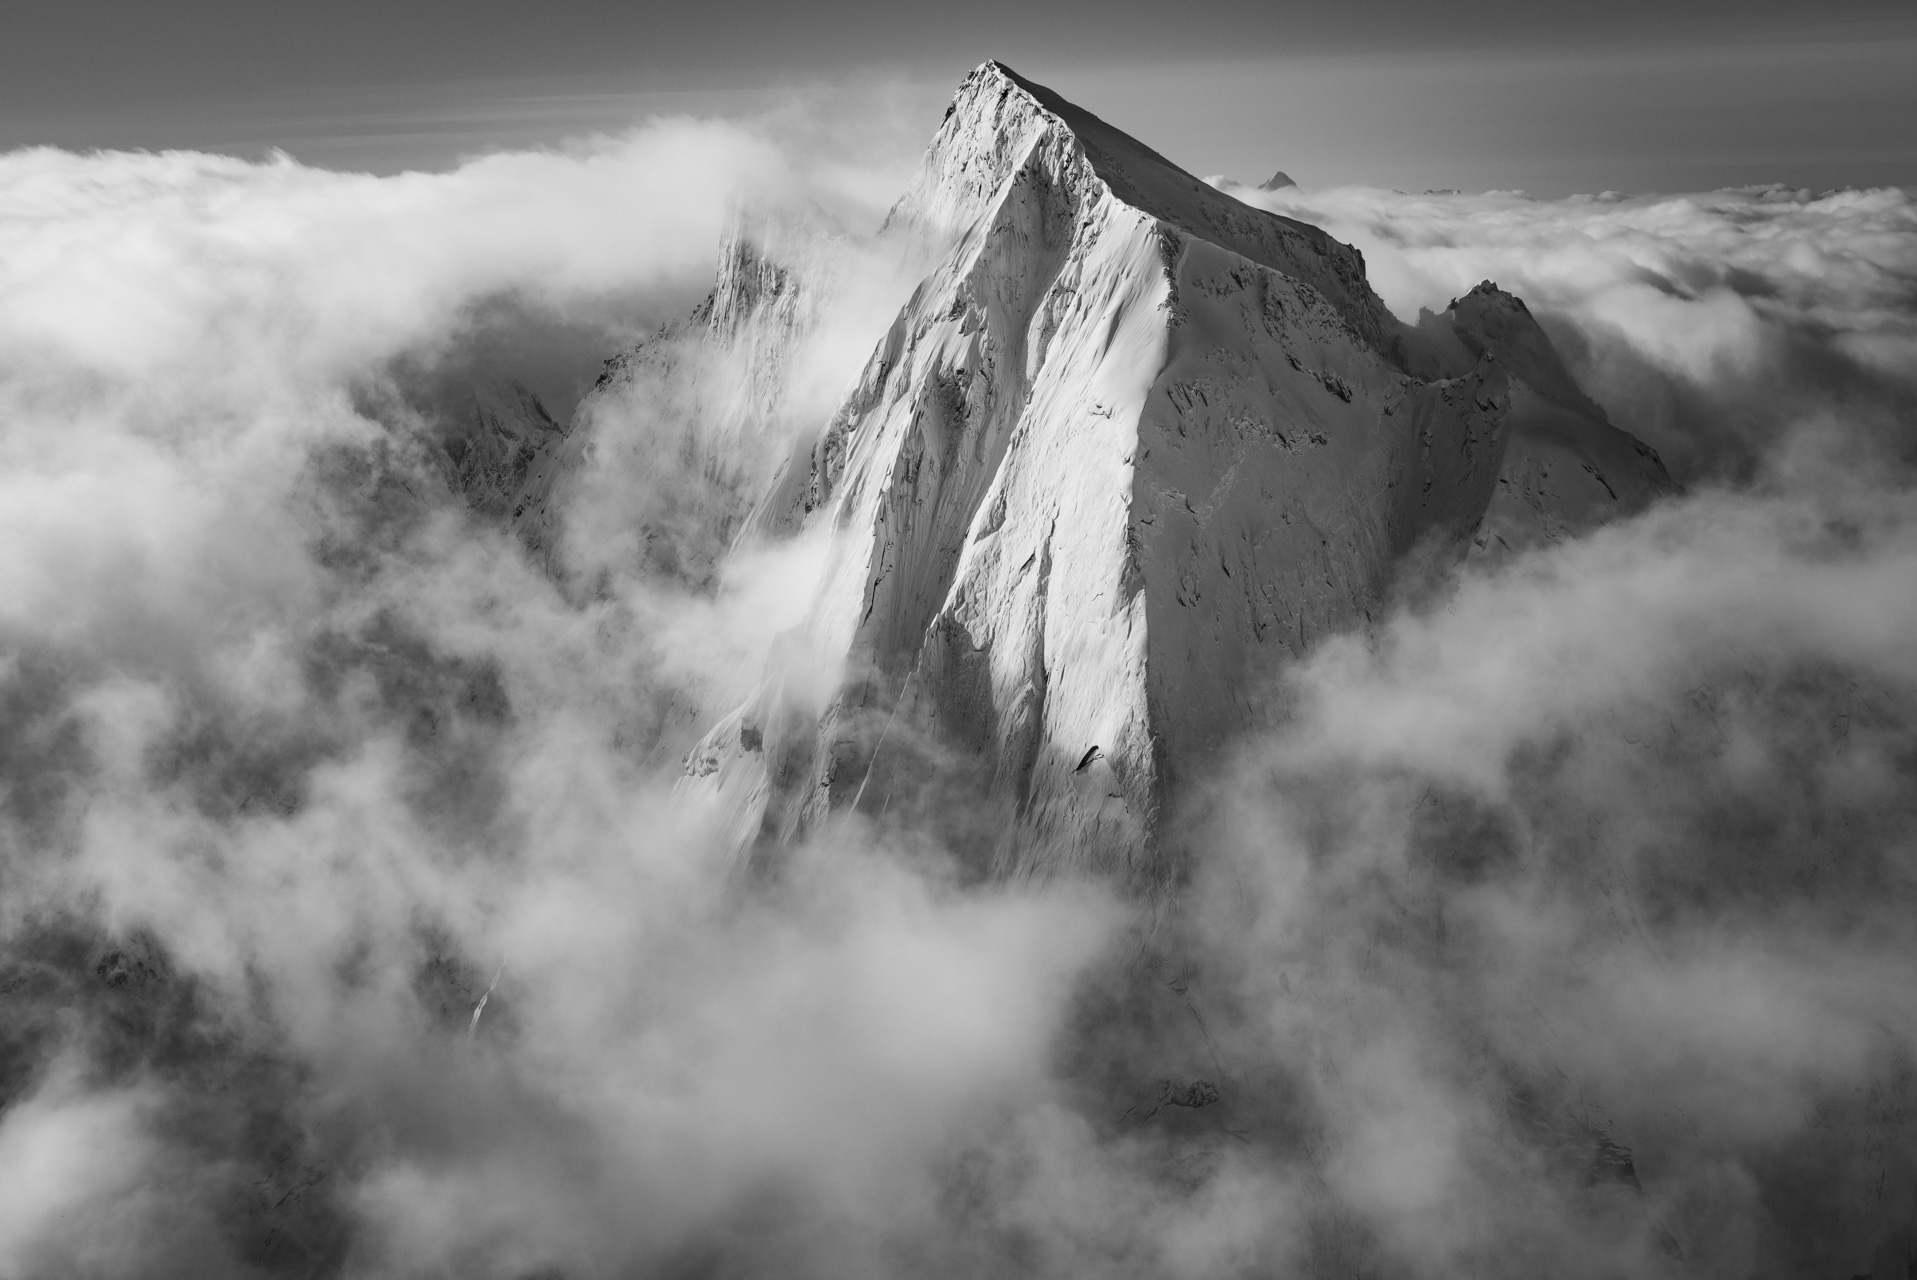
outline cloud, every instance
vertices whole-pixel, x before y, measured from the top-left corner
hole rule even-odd
[[[1759,499],[1707,492],[1628,525],[1604,529],[1554,553],[1531,557],[1502,574],[1467,577],[1439,614],[1400,613],[1371,640],[1348,636],[1331,641],[1297,680],[1312,749],[1347,754],[1370,767],[1412,769],[1462,784],[1494,787],[1514,750],[1597,716],[1663,708],[1734,663],[1837,665],[1870,682],[1917,682],[1917,667],[1904,640],[1917,617],[1900,586],[1917,573],[1910,500],[1902,491],[1825,509],[1800,499]]]
[[[6,1171],[7,1210],[0,1224],[0,1267],[10,1274],[25,1274],[44,1264],[42,1252],[60,1232],[60,1221],[86,1217],[99,1221],[138,1215],[141,1184],[149,1174],[150,1141],[139,1122],[142,1099],[135,1090],[89,1095],[70,1078],[72,1063],[34,1095],[11,1106],[0,1128],[0,1168]],[[114,1256],[114,1244],[108,1243],[80,1259],[83,1266],[124,1267],[131,1259]]]
[[[1436,604],[1395,615],[1372,637],[1335,639],[1286,679],[1295,714],[1285,728],[1248,745],[1204,848],[1189,926],[1217,979],[1206,999],[1243,1015],[1223,1023],[1227,1055],[1288,1080],[1325,1136],[1318,1166],[1373,1235],[1353,1253],[1422,1271],[1518,1274],[1543,1257],[1558,1270],[1655,1272],[1679,1254],[1706,1273],[1779,1274],[1886,1266],[1909,1246],[1904,1214],[1917,1174],[1904,1117],[1917,1051],[1916,952],[1905,924],[1917,887],[1910,750],[1917,744],[1917,679],[1902,640],[1913,531],[1907,490],[1835,506],[1712,492],[1493,570],[1471,572]]]
[[[1284,722],[1250,741],[1218,789],[1185,925],[1214,977],[1206,996],[1228,1056],[1280,1082],[1320,1146],[1302,1165],[1327,1180],[1356,1225],[1338,1255],[1348,1263],[1418,1274],[1663,1274],[1887,1273],[1906,1261],[1917,1149],[1905,1120],[1917,1051],[1916,950],[1905,925],[1917,889],[1917,812],[1910,803],[1917,708],[1907,584],[1917,577],[1908,366],[1859,353],[1903,350],[1914,314],[1905,279],[1917,237],[1903,193],[1718,192],[1707,196],[1566,201],[1349,191],[1276,195],[1276,202],[1357,238],[1400,311],[1439,304],[1467,278],[1496,277],[1543,313],[1622,424],[1637,427],[1630,387],[1663,379],[1674,391],[1658,443],[1689,463],[1692,492],[1638,517],[1495,565],[1465,566],[1436,596],[1405,602],[1365,633],[1336,637],[1279,679]]]
[[[430,462],[432,420],[414,372],[468,361],[461,346],[499,305],[614,343],[617,331],[680,310],[706,286],[721,230],[742,202],[797,208],[828,236],[815,275],[833,286],[795,376],[805,406],[834,394],[852,346],[843,317],[891,307],[851,227],[877,225],[860,170],[819,143],[816,166],[750,127],[683,119],[556,152],[487,155],[450,172],[381,178],[198,155],[19,153],[0,158],[0,453],[4,453],[4,865],[9,888],[0,953],[10,1005],[0,1152],[15,1179],[0,1255],[8,1271],[138,1275],[171,1258],[204,1275],[306,1270],[614,1273],[756,1233],[768,1258],[836,1222],[842,1255],[864,1268],[893,1215],[918,1206],[937,1153],[979,1117],[1048,1093],[1046,1056],[1077,974],[1106,948],[1115,909],[1089,888],[959,893],[936,864],[892,859],[853,825],[795,851],[774,882],[740,887],[702,824],[669,802],[676,760],[658,751],[660,706],[699,706],[789,626],[808,545],[727,562],[703,588],[627,569],[570,596],[509,537],[465,516]],[[618,497],[641,508],[675,478],[656,461],[681,424],[655,410],[627,423]]]
[[[1600,195],[1541,201],[1517,192],[1411,194],[1364,188],[1263,191],[1227,184],[1240,199],[1323,226],[1364,251],[1375,288],[1402,317],[1414,319],[1419,308],[1439,309],[1486,277],[1524,298],[1558,339],[1581,382],[1618,419],[1658,447],[1684,480],[1714,476],[1747,478],[1816,417],[1849,447],[1865,447],[1909,465],[1907,424],[1917,407],[1917,341],[1908,281],[1917,263],[1917,201],[1898,188],[1824,193],[1773,187],[1688,195]]]
[[[565,152],[490,154],[448,173],[377,177],[309,169],[283,156],[261,164],[186,152],[76,156],[46,148],[9,154],[2,173],[10,265],[3,329],[10,350],[34,346],[101,371],[136,376],[204,356],[215,374],[285,378],[334,374],[448,329],[458,307],[489,292],[514,288],[550,301],[686,282],[705,270],[725,205],[743,182],[792,182],[780,154],[744,129],[688,120],[661,124]]]
[[[837,148],[872,131],[806,121],[663,121],[562,151],[487,155],[450,172],[381,178],[195,155],[0,156],[0,986],[10,1011],[0,1032],[0,1272],[241,1274],[1130,1274],[1655,1272],[1678,1251],[1707,1273],[1890,1265],[1892,1202],[1916,1177],[1904,1124],[1917,1014],[1910,1001],[1913,509],[1897,431],[1907,430],[1912,212],[1900,193],[1767,193],[1557,202],[1365,192],[1279,193],[1363,245],[1394,307],[1436,306],[1488,275],[1528,296],[1614,412],[1687,464],[1693,492],[1624,525],[1460,575],[1276,679],[1287,712],[1218,778],[1184,901],[1151,930],[1101,886],[976,884],[938,838],[965,816],[900,809],[884,828],[850,817],[742,876],[701,814],[672,802],[680,741],[732,698],[804,608],[828,547],[814,538],[735,549],[694,517],[753,488],[831,408],[912,279],[915,252],[869,241],[891,181]],[[740,388],[740,353],[676,338],[585,414],[555,562],[461,509],[433,458],[440,382],[503,374],[531,330],[559,366],[684,310],[740,205],[772,211],[756,234],[800,280],[797,354],[769,388]],[[702,572],[665,573],[648,548],[679,536]]]

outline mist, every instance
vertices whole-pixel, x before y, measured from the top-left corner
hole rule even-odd
[[[1149,911],[1103,883],[982,881],[940,844],[941,815],[839,815],[768,869],[738,867],[719,819],[673,794],[701,719],[728,708],[802,616],[827,548],[710,523],[830,416],[935,247],[876,234],[899,183],[893,158],[859,159],[869,124],[666,119],[560,150],[487,154],[446,172],[378,177],[203,155],[19,151],[0,158],[0,994],[0,1275],[1176,1275],[1891,1274],[1912,1256],[1917,834],[1917,494],[1912,494],[1917,210],[1903,192],[1748,191],[1558,200],[1354,190],[1233,193],[1320,225],[1363,248],[1378,292],[1408,320],[1490,277],[1527,298],[1592,396],[1661,451],[1688,492],[1594,534],[1415,582],[1371,626],[1262,676],[1279,715],[1228,753],[1173,837],[1186,862],[1175,905]],[[442,443],[472,380],[516,378],[564,421],[610,355],[678,320],[572,421],[577,471],[550,496],[550,538],[532,547],[449,485]],[[740,223],[798,279],[803,343],[763,400],[738,349],[696,346],[682,324]]]

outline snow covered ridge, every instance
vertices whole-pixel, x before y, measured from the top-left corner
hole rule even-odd
[[[835,531],[835,549],[796,647],[844,673],[824,702],[793,696],[778,670],[693,750],[682,790],[728,809],[742,845],[776,847],[842,806],[977,815],[952,841],[982,875],[1092,870],[1148,895],[1170,882],[1176,857],[1160,838],[1188,779],[1228,740],[1257,721],[1259,692],[1318,638],[1366,620],[1406,555],[1479,556],[1568,535],[1676,489],[1654,452],[1614,425],[1578,387],[1522,302],[1487,283],[1413,327],[1396,319],[1367,284],[1362,255],[1314,226],[1248,207],[998,62],[966,79],[886,233],[948,237],[953,247],[919,284],[830,422],[803,437],[751,514],[749,537]]]

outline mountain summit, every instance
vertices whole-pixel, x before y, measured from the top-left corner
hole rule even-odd
[[[1159,835],[1192,776],[1258,716],[1258,692],[1320,637],[1365,622],[1406,554],[1487,555],[1580,529],[1674,489],[1657,458],[1583,395],[1523,303],[1488,283],[1412,327],[1397,320],[1368,285],[1362,254],[1313,226],[1249,207],[1004,65],[989,61],[966,78],[888,227],[947,237],[951,246],[891,325],[836,414],[793,452],[751,519],[764,537],[828,528],[838,536],[804,639],[844,673],[823,704],[794,695],[776,672],[693,751],[684,789],[730,807],[744,841],[776,845],[840,807],[922,806],[972,815],[954,842],[994,875],[1093,869],[1147,894],[1168,883],[1173,867]]]

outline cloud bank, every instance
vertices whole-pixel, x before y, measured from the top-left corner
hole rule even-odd
[[[1285,191],[1257,197],[1357,240],[1391,303],[1412,314],[1489,275],[1526,296],[1617,420],[1651,435],[1692,486],[1689,495],[1576,541],[1460,572],[1436,597],[1407,602],[1370,634],[1339,637],[1282,679],[1286,724],[1246,747],[1219,795],[1189,911],[1249,1096],[1277,1097],[1324,1154],[1307,1164],[1357,1219],[1334,1252],[1387,1274],[1894,1274],[1912,1258],[1917,1146],[1907,1118],[1917,1031],[1910,981],[1917,959],[1907,924],[1917,888],[1911,586],[1917,579],[1917,495],[1912,494],[1914,205],[1903,192],[1734,191],[1695,196],[1531,201],[1521,196]]]
[[[405,379],[447,363],[499,307],[601,342],[681,308],[706,286],[723,224],[744,199],[875,221],[845,166],[800,178],[792,156],[746,128],[683,120],[568,152],[486,156],[449,173],[378,178],[193,155],[17,153],[0,160],[0,408],[7,464],[4,988],[9,1004],[0,1153],[15,1189],[0,1235],[5,1274],[621,1274],[663,1266],[739,1233],[748,1256],[832,1229],[855,1252],[893,1217],[918,1211],[928,1154],[1010,1097],[1044,1092],[1044,1061],[1075,971],[1104,947],[1111,908],[1089,889],[956,897],[935,867],[897,865],[853,833],[803,853],[778,886],[741,894],[696,823],[676,810],[646,734],[659,702],[692,696],[780,626],[779,559],[732,567],[701,597],[630,572],[571,598],[504,533],[468,518],[431,460],[433,426]],[[673,477],[639,442],[625,475],[632,504]]]
[[[816,547],[721,558],[697,582],[658,571],[644,541],[688,479],[682,449],[734,365],[693,370],[694,395],[651,376],[598,403],[578,484],[556,498],[560,551],[546,563],[446,490],[423,380],[510,356],[524,332],[614,347],[696,299],[741,195],[801,223],[823,307],[765,451],[831,403],[896,303],[900,264],[866,250],[882,183],[824,143],[734,125],[675,120],[560,152],[487,155],[450,172],[380,178],[179,153],[0,156],[0,989],[0,1275],[476,1276],[1506,1274],[1888,1274],[1910,1251],[1914,814],[1912,385],[1917,218],[1902,193],[1751,193],[1556,202],[1348,191],[1270,197],[1363,246],[1387,301],[1414,312],[1491,277],[1529,298],[1597,397],[1679,463],[1691,494],[1590,538],[1469,570],[1274,680],[1287,713],[1217,777],[1182,905],[1153,932],[1100,885],[965,882],[931,836],[841,821],[768,876],[737,876],[701,816],[672,803],[674,723],[723,694],[793,620]]]
[[[1898,188],[1825,192],[1766,187],[1672,196],[1599,195],[1547,202],[1512,192],[1411,194],[1362,188],[1262,191],[1226,184],[1234,195],[1275,211],[1317,223],[1365,251],[1375,287],[1395,311],[1414,320],[1419,308],[1440,309],[1480,280],[1493,277],[1527,301],[1559,343],[1581,382],[1618,419],[1659,448],[1680,478],[1750,479],[1759,467],[1789,465],[1793,446],[1827,434],[1909,465],[1917,347],[1910,279],[1917,266],[1917,201]]]

